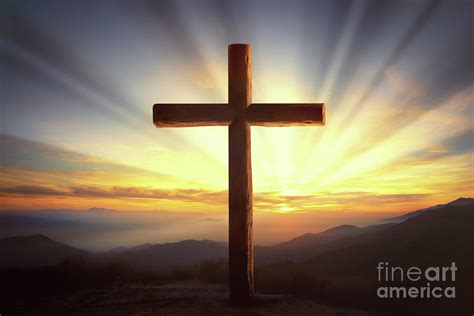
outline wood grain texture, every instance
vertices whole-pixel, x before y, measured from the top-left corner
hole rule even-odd
[[[253,242],[252,231],[253,222],[252,183],[250,125],[243,119],[241,118],[233,121],[229,127],[229,144],[233,144],[229,148],[229,273],[230,295],[231,300],[234,305],[240,305],[248,303],[253,296]]]
[[[228,126],[235,116],[235,111],[226,104],[155,104],[153,107],[153,121],[156,127],[185,127],[208,126]]]
[[[229,46],[228,54],[229,98],[229,105],[236,111],[235,118],[229,126],[229,246],[229,285],[231,302],[235,305],[243,305],[250,302],[254,293],[253,268],[253,231],[252,180],[251,155],[250,127],[245,118],[245,110],[252,102],[251,51],[251,45],[235,44]]]
[[[233,44],[228,46],[228,93],[229,105],[236,110],[248,108],[252,101],[252,56],[251,45],[247,44]]]
[[[251,142],[251,125],[262,126],[300,126],[325,125],[325,105],[321,103],[289,104],[252,104],[252,54],[251,45],[243,44],[233,44],[228,46],[228,104],[155,104],[153,108],[153,120],[156,127],[229,126],[228,136],[229,142],[229,286],[231,303],[238,306],[247,304],[252,300],[254,293],[253,264],[253,216],[252,193]]]
[[[248,122],[253,126],[269,126],[267,127],[276,126],[297,126],[320,125],[325,125],[325,103],[314,103],[300,104],[294,103],[296,104],[253,104],[247,109],[245,114]]]

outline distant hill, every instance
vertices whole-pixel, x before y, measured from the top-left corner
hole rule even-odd
[[[155,237],[166,241],[172,238],[187,239],[187,232],[198,224],[201,230],[211,230],[223,224],[216,215],[216,221],[206,220],[209,215],[196,212],[185,213],[181,212],[153,211],[126,211],[98,208],[90,208],[85,210],[62,209],[49,209],[29,211],[0,211],[0,238],[15,236],[23,236],[35,234],[41,234],[77,247],[83,247],[91,251],[98,252],[121,246],[131,247],[138,244],[144,244],[150,242],[157,242],[157,240],[149,239]],[[167,227],[171,225],[178,225],[182,238],[176,236],[169,229],[161,230],[161,234],[157,235],[149,233],[161,227]]]
[[[465,206],[472,205],[474,208],[474,198],[459,198],[446,204],[442,204],[431,207],[410,212],[401,216],[389,218],[385,219],[385,221],[392,222],[401,222],[429,211],[434,210],[441,208],[445,206]]]
[[[282,261],[305,262],[321,256],[330,256],[344,250],[361,259],[369,257],[363,255],[365,247],[379,247],[380,249],[374,252],[380,258],[380,253],[387,255],[396,249],[402,252],[414,245],[423,249],[415,254],[420,254],[429,249],[435,249],[435,246],[430,246],[433,241],[437,240],[447,232],[455,236],[464,233],[463,229],[457,228],[474,222],[469,220],[472,199],[459,199],[443,206],[441,205],[418,212],[416,216],[399,224],[391,223],[361,227],[350,225],[341,225],[319,233],[304,234],[286,242],[271,246],[255,246],[255,264],[259,266]],[[60,243],[41,235],[30,236],[5,238],[0,240],[0,254],[2,258],[0,267],[11,266],[28,266],[53,265],[67,258],[73,258],[87,254],[87,258],[93,258],[101,262],[122,262],[135,268],[160,269],[172,266],[189,266],[200,262],[217,259],[228,259],[228,244],[207,240],[185,240],[173,243],[157,244],[148,243],[132,247],[117,247],[105,252],[93,254]],[[464,209],[466,219],[461,217],[459,207]],[[327,259],[335,269],[337,260]],[[431,219],[427,222],[433,216],[446,218],[442,220]],[[101,213],[105,210],[93,210]],[[448,229],[448,223],[454,227]],[[448,239],[452,242],[457,239],[452,238]],[[459,245],[466,244],[459,240]],[[419,244],[421,239],[425,245]]]
[[[295,248],[302,247],[317,243],[324,242],[337,238],[344,236],[355,235],[361,233],[362,229],[356,226],[352,225],[339,225],[341,226],[334,227],[319,233],[308,233],[294,238],[289,241],[281,243],[274,247],[281,248]]]
[[[471,199],[459,199],[450,203],[427,209],[401,222],[359,227],[352,225],[343,225],[318,233],[305,234],[289,241],[270,247],[255,246],[256,289],[261,293],[302,295],[326,301],[339,306],[352,306],[383,311],[387,315],[461,315],[472,311],[474,268],[474,210]],[[111,284],[115,284],[117,277],[114,271],[122,278],[133,270],[146,275],[165,275],[182,279],[205,275],[205,280],[227,280],[226,262],[228,254],[228,244],[207,240],[184,240],[176,243],[154,244],[145,244],[129,248],[125,247],[106,252],[91,254],[55,241],[42,235],[23,236],[0,239],[0,267],[25,267],[55,265],[66,259],[84,257],[103,269],[95,271],[87,267],[89,262],[79,264],[78,271],[87,271],[92,283],[108,272]],[[376,269],[378,262],[390,262],[391,266],[411,267],[446,266],[455,261],[460,275],[455,284],[458,295],[455,300],[379,300],[374,294],[378,285]],[[71,268],[62,266],[49,268],[52,275],[59,275],[62,283],[62,273]],[[22,277],[26,273],[36,277],[37,270],[17,270]],[[72,278],[71,284],[75,285],[83,279],[82,274],[80,278]],[[120,270],[122,265],[115,263],[123,263],[126,270]],[[9,275],[9,271],[2,270],[4,274]],[[16,282],[16,276],[11,282]]]
[[[43,235],[36,235],[12,237],[0,239],[0,268],[20,267],[45,266],[55,265],[67,259],[78,258],[85,255],[86,252],[53,240]]]
[[[148,244],[130,248],[125,250],[115,251],[103,254],[101,258],[110,261],[117,261],[125,263],[135,268],[158,269],[169,266],[186,266],[209,260],[218,259],[227,259],[228,253],[228,248],[227,244],[217,242],[208,240],[186,240],[174,243],[156,244],[154,245]]]
[[[432,265],[449,263],[453,260],[474,269],[474,253],[471,248],[474,243],[474,210],[471,205],[456,206],[455,204],[449,204],[420,214],[401,223],[392,226],[374,235],[366,242],[321,254],[313,259],[314,264],[325,273],[356,273],[370,275],[373,271],[373,267],[380,261],[388,261],[394,263],[415,265],[416,264]]]
[[[374,225],[359,227],[352,225],[343,225],[335,227],[319,233],[310,233],[299,236],[287,242],[281,243],[271,247],[255,247],[255,262],[257,265],[268,264],[273,262],[284,261],[304,262],[322,253],[339,249],[353,245],[362,244],[367,242],[374,238],[375,234],[388,228],[396,224],[394,223],[385,223],[387,224]]]
[[[381,230],[385,229],[395,224],[396,223],[385,223],[387,224],[372,225],[363,227],[359,227],[354,225],[342,225],[335,227],[329,229],[319,233],[308,233],[294,238],[289,241],[278,244],[273,247],[277,248],[299,248],[317,244],[326,243],[334,241],[340,239],[344,237],[349,237],[358,235],[366,233],[372,233]]]
[[[109,250],[109,252],[123,252],[139,250],[147,249],[148,248],[153,247],[153,244],[149,243],[145,243],[137,246],[131,247],[122,247],[124,246],[119,247],[115,247]]]
[[[414,217],[371,233],[365,233],[340,239],[324,245],[300,248],[299,252],[311,252],[315,255],[311,259],[298,262],[291,260],[272,263],[256,268],[257,284],[259,290],[277,294],[282,293],[292,293],[296,295],[312,296],[319,300],[328,299],[332,304],[354,306],[383,311],[385,315],[464,315],[471,314],[474,307],[473,301],[474,293],[473,283],[474,279],[474,210],[471,204],[459,206],[451,204],[427,211]],[[378,286],[387,286],[387,283],[378,282],[376,269],[379,262],[389,262],[391,267],[398,266],[407,269],[414,266],[422,268],[450,266],[454,261],[458,269],[456,281],[445,286],[456,285],[456,299],[378,299],[375,294]],[[389,286],[413,286],[413,283],[391,282]],[[418,286],[425,286],[426,282],[419,282]]]
[[[119,262],[127,264],[134,268],[159,269],[169,266],[187,266],[204,261],[216,259],[227,259],[228,249],[227,244],[208,240],[186,240],[174,243],[158,244],[145,244],[130,248],[124,247],[115,248],[103,253],[90,253],[53,240],[43,235],[36,235],[9,237],[0,240],[0,268],[18,267],[16,268],[51,266],[58,264],[67,259],[72,259],[76,260],[80,258],[87,259],[95,263]]]

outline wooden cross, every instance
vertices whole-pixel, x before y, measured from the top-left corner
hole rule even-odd
[[[229,285],[231,302],[236,305],[240,305],[250,302],[254,294],[253,271],[253,229],[252,182],[250,126],[292,126],[325,125],[325,105],[321,103],[289,104],[252,104],[252,73],[251,66],[252,62],[251,45],[247,44],[233,44],[228,46],[228,104],[154,104],[153,109],[153,121],[156,127],[228,126],[229,152]]]

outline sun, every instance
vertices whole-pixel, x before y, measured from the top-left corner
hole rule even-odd
[[[295,211],[295,208],[291,207],[287,206],[289,205],[284,205],[279,207],[278,206],[278,211],[286,213]]]

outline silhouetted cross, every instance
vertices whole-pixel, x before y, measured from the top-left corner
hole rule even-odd
[[[229,234],[229,278],[230,296],[232,303],[238,305],[247,303],[252,299],[254,291],[253,284],[253,255],[252,226],[253,222],[251,152],[250,126],[290,126],[325,125],[325,105],[321,103],[293,104],[252,104],[252,91],[251,68],[252,58],[250,44],[233,44],[228,46],[228,104],[154,104],[153,109],[153,122],[158,127],[229,126]]]

